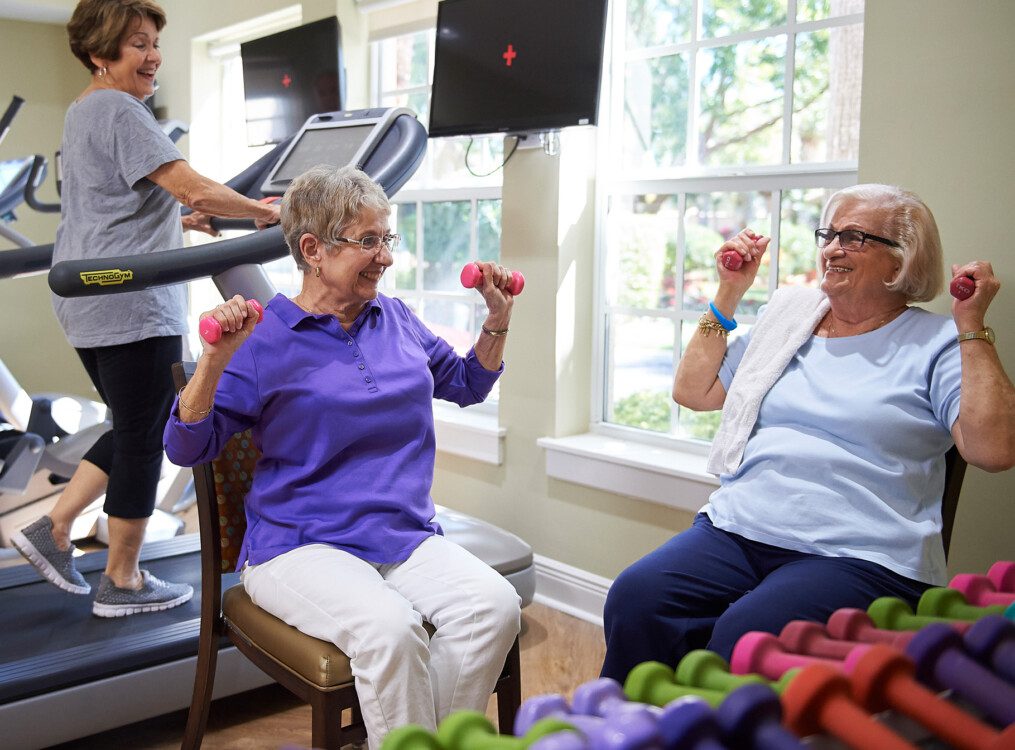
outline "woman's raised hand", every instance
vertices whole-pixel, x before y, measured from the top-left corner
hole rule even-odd
[[[960,332],[982,329],[987,309],[1000,288],[1000,282],[994,274],[991,264],[986,261],[973,261],[962,265],[956,264],[951,265],[953,280],[966,277],[972,285],[972,291],[961,299],[957,297],[952,300],[952,313]]]
[[[487,261],[478,261],[473,264],[482,273],[482,279],[475,279],[474,287],[482,294],[491,315],[510,311],[515,295],[511,290],[515,289],[517,293],[521,292],[520,286],[524,285],[524,280],[519,284],[511,270],[499,264]]]
[[[744,229],[736,235],[725,241],[716,254],[720,285],[731,284],[737,287],[743,293],[749,288],[757,273],[761,258],[767,249],[772,238],[757,234],[749,229]]]
[[[239,294],[201,315],[199,327],[202,341],[206,354],[217,354],[230,358],[250,334],[263,315],[263,310],[256,300],[246,300]]]

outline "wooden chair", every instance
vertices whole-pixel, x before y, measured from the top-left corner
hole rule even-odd
[[[254,605],[241,585],[235,585],[222,592],[222,575],[234,570],[246,523],[243,502],[251,484],[258,453],[247,432],[234,436],[214,461],[193,468],[200,530],[202,578],[199,645],[194,690],[182,745],[185,750],[200,748],[209,712],[219,646],[224,636],[255,665],[312,707],[312,747],[330,750],[365,739],[366,733],[361,717],[348,658],[335,644],[308,636]],[[509,732],[521,701],[519,644],[516,638],[493,693],[497,696],[498,722],[502,731]],[[177,363],[172,369],[178,390],[193,372],[193,363]]]
[[[967,464],[954,445],[946,454],[945,459],[946,463],[945,486],[942,502],[942,537],[946,561],[949,553],[952,531],[956,515],[958,502]]]

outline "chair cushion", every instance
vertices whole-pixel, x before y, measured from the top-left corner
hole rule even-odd
[[[242,585],[236,585],[226,590],[223,595],[223,614],[230,627],[238,632],[245,640],[295,674],[319,688],[335,688],[352,682],[352,675],[348,656],[334,644],[305,634],[270,614],[253,603]]]
[[[246,641],[294,674],[321,689],[335,688],[351,683],[353,679],[348,656],[334,644],[305,634],[254,604],[242,585],[234,585],[223,593],[223,615],[229,627],[238,632]],[[429,622],[423,622],[427,632],[431,637],[435,630]]]

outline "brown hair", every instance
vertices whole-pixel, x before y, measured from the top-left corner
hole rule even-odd
[[[166,23],[165,11],[152,0],[81,0],[75,8],[67,27],[71,52],[93,73],[98,67],[91,60],[92,55],[103,59],[116,60],[120,58],[120,43],[135,19],[150,18],[160,32]]]

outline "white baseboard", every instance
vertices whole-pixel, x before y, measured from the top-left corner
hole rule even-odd
[[[536,590],[534,601],[596,625],[603,627],[603,609],[606,596],[612,580],[537,554],[533,556],[536,570]]]

